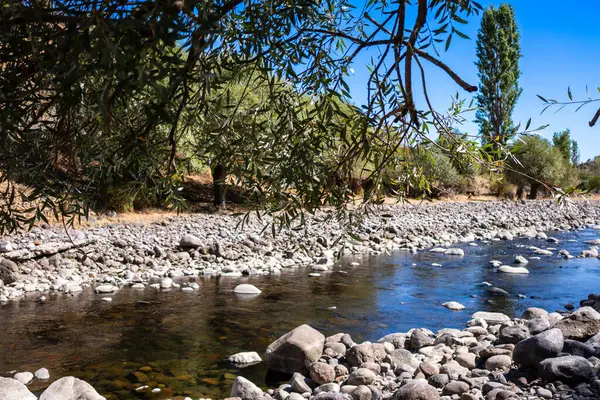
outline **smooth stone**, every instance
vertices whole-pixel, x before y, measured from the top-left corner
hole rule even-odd
[[[179,243],[180,247],[189,248],[197,248],[201,246],[202,246],[202,242],[199,238],[195,236],[190,234],[186,234],[181,238]]]
[[[260,356],[257,352],[241,352],[235,354],[228,357],[228,361],[234,364],[240,365],[244,365],[255,364],[261,362],[262,360]]]
[[[487,323],[491,325],[506,323],[511,321],[510,317],[502,313],[492,312],[478,311],[471,316],[471,319],[483,319]]]
[[[307,366],[317,361],[320,357],[324,348],[325,338],[323,334],[308,325],[304,324],[285,334],[269,345],[265,353],[265,359],[268,368],[277,371],[291,374],[297,372],[308,373]]]
[[[513,274],[529,274],[529,270],[524,267],[512,267],[507,265],[503,265],[498,268],[498,272]]]
[[[98,293],[102,294],[103,293],[110,293],[114,292],[118,290],[118,287],[111,285],[101,285],[96,287],[95,288],[95,292]]]
[[[369,369],[365,368],[359,368],[352,372],[351,372],[346,382],[350,385],[360,386],[361,385],[368,385],[372,384],[375,380],[377,376],[374,372]]]
[[[39,368],[34,374],[35,378],[39,380],[48,380],[50,377],[48,369],[44,368]]]
[[[447,302],[442,304],[442,306],[443,306],[450,310],[455,311],[460,311],[465,309],[465,306],[457,302],[451,301],[452,302]]]
[[[542,361],[548,358],[555,357],[562,351],[564,343],[564,337],[561,330],[555,328],[543,332],[517,343],[513,352],[513,359],[515,363],[525,366],[536,366]]]
[[[251,295],[260,294],[262,291],[255,286],[250,284],[240,284],[234,288],[234,293],[237,294],[249,294]]]
[[[17,380],[12,378],[8,378],[0,377],[0,399],[5,400],[37,400],[37,397],[32,393],[31,393],[25,385]]]
[[[494,355],[486,360],[485,364],[485,368],[490,371],[498,369],[504,369],[511,366],[512,362],[511,356],[506,355]]]
[[[106,400],[104,396],[99,395],[93,387],[86,382],[71,376],[64,377],[52,383],[42,394],[39,400]]]
[[[333,366],[326,363],[320,362],[314,362],[309,368],[310,376],[313,381],[318,384],[321,385],[333,382],[336,378],[336,374]]]
[[[526,258],[520,255],[516,255],[518,256],[515,256],[514,262],[518,264],[528,264],[529,262]]]
[[[232,398],[238,397],[245,400],[262,400],[264,395],[262,390],[244,377],[238,376],[234,381],[232,386],[231,393]]]
[[[414,382],[410,382],[405,385],[396,391],[391,398],[393,400],[439,400],[440,398],[437,389],[425,382],[419,381]]]
[[[34,376],[31,372],[19,372],[14,375],[13,378],[22,383],[26,385],[30,383],[33,380]]]
[[[564,356],[566,357],[550,358],[543,361],[539,364],[539,373],[542,378],[550,382],[557,381],[561,381],[562,383],[575,384],[589,381],[595,377],[595,372],[591,365],[585,358],[577,356]]]

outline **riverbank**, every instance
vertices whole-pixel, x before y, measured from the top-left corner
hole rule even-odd
[[[549,312],[539,308],[527,308],[519,318],[511,318],[505,314],[479,311],[473,314],[465,329],[442,329],[434,333],[426,329],[416,328],[404,333],[387,334],[376,342],[355,343],[349,334],[341,333],[327,337],[308,325],[299,326],[278,339],[267,348],[264,357],[269,369],[293,375],[290,382],[265,392],[245,378],[237,377],[232,387],[231,400],[260,400],[273,398],[277,400],[367,400],[382,399],[405,400],[459,400],[556,399],[588,400],[600,398],[600,312],[600,296],[591,293],[588,298],[580,301],[581,308],[569,313]]]
[[[285,230],[272,237],[268,219],[252,217],[240,229],[241,216],[217,214],[202,214],[171,217],[155,222],[100,225],[67,232],[59,227],[36,228],[21,235],[3,238],[0,246],[0,302],[10,301],[28,295],[42,300],[46,292],[77,293],[87,286],[94,286],[98,293],[106,295],[128,286],[139,290],[149,286],[158,289],[198,290],[192,283],[181,287],[171,279],[186,276],[230,276],[277,274],[288,268],[308,267],[310,272],[317,274],[329,270],[339,255],[360,254],[377,254],[401,250],[414,252],[434,247],[448,247],[455,243],[473,243],[522,237],[543,238],[546,231],[569,230],[600,224],[600,202],[575,202],[569,207],[561,207],[552,201],[529,201],[522,203],[498,201],[488,202],[387,205],[378,207],[377,212],[366,217],[363,223],[347,235],[343,225],[333,220],[324,220],[326,213],[307,218],[305,230]],[[595,256],[593,250],[586,256]]]

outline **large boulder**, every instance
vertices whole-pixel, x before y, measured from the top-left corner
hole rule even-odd
[[[0,377],[0,399],[5,400],[37,400],[36,396],[30,392],[24,384],[14,379],[10,378],[6,378]]]
[[[291,374],[298,372],[308,374],[308,367],[319,359],[323,351],[325,339],[324,335],[308,325],[304,324],[287,333],[269,345],[265,353],[265,360],[269,369]]]
[[[392,400],[439,400],[440,398],[439,394],[436,388],[423,381],[416,381],[414,382],[410,382],[405,385],[396,391],[392,396]]]
[[[357,367],[366,362],[374,362],[379,363],[386,357],[387,353],[384,344],[380,343],[363,343],[352,347],[348,350],[346,354],[346,358],[349,364]]]
[[[524,340],[516,344],[513,353],[513,359],[516,364],[527,366],[537,366],[539,363],[547,358],[555,357],[562,351],[564,343],[564,337],[560,329],[553,328]]]
[[[70,376],[68,377],[64,377],[52,383],[43,393],[40,398],[40,400],[106,400],[104,396],[99,395],[93,387],[86,382],[74,377]]]
[[[589,362],[585,358],[577,356],[566,356],[564,357],[552,358],[544,360],[539,365],[539,373],[541,377],[547,381],[560,381],[563,383],[572,384],[576,384],[589,381],[594,378],[595,374],[593,369]]]
[[[600,313],[599,313],[591,307],[581,307],[572,313],[569,317],[557,322],[553,327],[560,329],[565,337],[569,339],[580,340],[586,340],[600,332]]]
[[[243,400],[259,400],[263,398],[263,391],[258,387],[244,377],[238,376],[234,381],[231,391],[231,398],[239,398]]]

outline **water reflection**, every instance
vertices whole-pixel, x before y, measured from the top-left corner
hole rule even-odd
[[[222,360],[227,356],[240,351],[262,351],[277,337],[300,324],[308,323],[326,334],[349,332],[356,341],[375,340],[385,334],[420,327],[435,329],[446,327],[462,327],[471,313],[480,310],[498,311],[517,316],[527,307],[536,306],[553,310],[580,299],[597,290],[600,282],[600,262],[596,259],[563,260],[557,256],[545,256],[528,264],[529,275],[498,274],[489,263],[494,258],[510,264],[515,254],[532,255],[525,246],[549,247],[550,243],[540,240],[522,240],[508,243],[495,242],[477,247],[464,246],[467,257],[452,257],[426,252],[415,255],[401,252],[388,256],[367,256],[345,261],[331,272],[309,278],[307,269],[287,271],[279,276],[247,278],[199,278],[200,290],[189,293],[178,291],[165,292],[122,290],[112,295],[114,301],[107,303],[89,291],[73,296],[51,296],[46,304],[25,300],[0,306],[0,363],[5,370],[33,371],[41,367],[48,367],[53,378],[73,374],[89,381],[110,399],[171,398],[182,396],[222,398],[228,395],[232,381],[239,373],[256,382],[264,382],[266,371],[263,363],[239,371]],[[569,234],[556,234],[559,239],[575,238],[579,242],[554,245],[578,254],[584,246],[582,240],[594,238],[598,232],[583,231]],[[264,290],[257,298],[241,298],[231,293],[236,284],[249,282]],[[467,307],[465,311],[451,312],[440,305],[447,301],[458,301]],[[159,394],[135,391],[141,385],[162,388]],[[509,292],[508,296],[492,293],[483,281]],[[31,388],[37,392],[48,385],[35,381]],[[349,261],[358,261],[360,266],[351,266]],[[528,297],[520,300],[518,293]]]

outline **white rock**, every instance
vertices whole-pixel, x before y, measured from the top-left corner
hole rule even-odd
[[[515,256],[514,262],[520,264],[528,264],[529,262],[526,258],[520,255],[516,255],[518,256]]]
[[[453,255],[460,256],[464,256],[464,250],[459,248],[450,248],[445,251],[446,256],[447,255]]]
[[[39,400],[106,400],[104,396],[99,395],[93,387],[87,383],[79,379],[70,376],[68,377],[64,377],[52,383],[42,394]]]
[[[144,284],[140,283],[137,283],[131,286],[131,288],[135,290],[144,290],[145,288]]]
[[[255,286],[250,284],[241,284],[237,286],[236,286],[234,290],[234,293],[239,294],[260,294],[262,291]]]
[[[161,281],[160,286],[163,289],[168,289],[172,287],[173,285],[173,281],[172,279],[167,277],[168,278],[165,278]]]
[[[6,378],[0,377],[0,399],[5,400],[37,400],[36,396],[30,392],[24,384],[14,379],[10,378]]]
[[[466,307],[457,302],[451,301],[452,302],[448,302],[441,304],[445,307],[450,310],[457,311],[464,310],[465,308]]]
[[[263,361],[257,352],[241,352],[228,357],[228,361],[234,364],[242,364],[240,365],[249,364],[254,364]]]
[[[113,299],[110,297],[103,297],[101,300],[105,302],[112,302]]]
[[[529,270],[524,267],[512,267],[507,265],[503,265],[498,268],[499,273],[500,272],[512,274],[529,274]]]
[[[39,380],[48,380],[50,377],[48,369],[44,368],[39,368],[34,374],[35,378],[36,378]]]
[[[118,290],[118,287],[108,284],[104,285],[102,285],[95,287],[96,294],[97,293],[110,293],[114,292]]]
[[[15,374],[13,378],[22,383],[26,385],[30,383],[33,380],[34,376],[31,372],[20,372]]]

